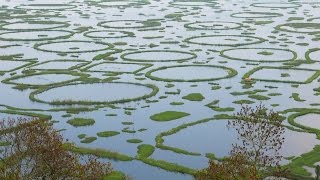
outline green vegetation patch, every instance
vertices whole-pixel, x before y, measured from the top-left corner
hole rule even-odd
[[[286,66],[280,67],[264,66],[260,66],[258,67],[257,67],[244,74],[243,79],[252,78],[250,79],[258,81],[275,82],[288,83],[305,84],[310,83],[314,80],[320,76],[320,71],[318,70],[309,69],[301,68],[293,68]],[[290,80],[274,79],[254,78],[250,77],[255,73],[261,70],[266,70],[270,69],[283,70],[288,70],[295,71],[293,70],[301,71],[305,71],[314,72],[314,74],[310,77],[308,78],[304,81],[298,81],[294,79]]]
[[[283,16],[283,15],[279,13],[265,12],[237,12],[239,13],[235,13],[231,14],[231,17],[240,18],[267,18],[278,17]]]
[[[209,65],[176,65],[174,66],[165,66],[154,69],[151,70],[147,72],[145,76],[152,80],[170,82],[196,82],[207,81],[211,81],[223,79],[231,78],[237,75],[238,74],[237,71],[231,68],[223,66]],[[159,71],[164,70],[171,68],[178,68],[181,67],[202,67],[211,68],[209,67],[221,69],[225,70],[228,74],[224,76],[218,77],[206,78],[184,79],[173,79],[157,77],[152,75],[152,73]]]
[[[41,51],[47,52],[60,53],[85,53],[102,51],[107,50],[114,47],[113,46],[113,45],[108,43],[91,41],[79,41],[73,40],[75,41],[51,41],[43,43],[38,43],[34,45],[34,49]],[[47,45],[55,45],[55,47],[65,47],[60,49],[62,50],[53,50],[55,49],[46,48]],[[91,47],[93,45],[100,45],[101,47],[94,49],[88,48]],[[83,47],[87,47],[87,49],[81,49],[80,47],[76,46],[77,44],[81,45]],[[67,44],[70,43],[73,45],[69,47],[68,48]]]
[[[236,100],[238,101],[233,101],[234,104],[252,104],[256,102],[249,100]]]
[[[260,100],[261,101],[268,100],[271,98],[266,96],[255,94],[247,96],[252,99]]]
[[[120,134],[120,132],[114,131],[101,131],[103,132],[98,132],[97,135],[99,137],[110,137],[115,136]]]
[[[81,67],[89,64],[91,62],[89,61],[82,60],[76,59],[56,59],[58,60],[53,60],[45,61],[28,66],[28,69],[36,70],[40,70],[42,71],[46,70],[49,71],[72,70],[77,69]],[[53,67],[58,64],[64,65],[63,64],[65,63],[75,63],[75,65],[73,65],[67,68],[59,68]],[[49,66],[46,68],[40,67],[45,65]]]
[[[79,142],[84,143],[88,144],[91,143],[97,139],[97,137],[86,137]]]
[[[115,152],[109,151],[110,150],[100,149],[94,149],[82,147],[77,147],[72,144],[65,144],[65,148],[70,151],[76,153],[86,155],[94,155],[98,157],[111,159],[115,160],[126,161],[132,161],[134,158],[131,157],[126,155]]]
[[[99,26],[106,28],[124,29],[131,28],[135,29],[138,28],[149,28],[159,26],[162,24],[160,22],[156,20],[150,20],[152,19],[144,21],[136,20],[117,20],[107,21],[99,22],[98,25]],[[111,24],[115,22],[116,22],[120,24],[120,25],[113,25]],[[121,25],[121,23],[122,23],[124,24]]]
[[[151,119],[155,121],[159,121],[161,122],[166,121],[170,121],[182,118],[191,115],[189,114],[184,112],[174,111],[166,111],[164,112],[163,112],[150,116],[150,120]]]
[[[266,41],[265,39],[258,37],[252,36],[234,35],[206,35],[202,36],[195,36],[185,39],[184,41],[188,43],[201,45],[218,46],[227,46],[236,47],[246,45],[258,44]],[[207,38],[217,38],[217,41],[212,40],[212,41],[197,42],[196,40],[199,39],[204,39]],[[246,42],[238,42],[239,38],[241,38]],[[219,40],[223,38],[226,41],[224,42],[220,42],[223,40]]]
[[[53,105],[72,105],[76,104],[87,105],[109,105],[115,103],[123,103],[132,101],[136,101],[146,99],[153,96],[157,94],[159,90],[155,85],[149,84],[130,83],[128,82],[104,82],[100,80],[92,79],[90,80],[86,80],[89,82],[79,83],[70,83],[66,85],[64,84],[58,84],[60,85],[42,87],[32,92],[29,96],[30,100],[37,102],[50,104]],[[97,101],[79,100],[61,100],[47,101],[37,98],[37,95],[47,91],[53,89],[61,87],[76,85],[88,84],[88,85],[92,84],[96,84],[97,83],[103,83],[124,84],[129,84],[133,85],[142,86],[152,89],[152,92],[148,94],[139,97],[124,99],[115,100],[111,101],[104,101],[106,102],[101,101]]]
[[[83,35],[90,38],[121,38],[130,37],[134,37],[134,33],[127,31],[123,31],[107,30],[102,30],[98,31],[89,31],[84,33]]]
[[[150,157],[153,153],[155,150],[155,149],[152,145],[146,144],[142,144],[138,146],[137,157],[137,159],[141,159]]]
[[[201,101],[205,99],[205,97],[200,93],[191,93],[187,95],[182,97],[184,99],[191,101]]]
[[[30,30],[28,31],[37,30],[44,30],[60,28],[65,28],[69,26],[70,25],[66,22],[56,21],[48,21],[50,20],[42,21],[38,20],[36,21],[29,20],[25,21],[10,23],[5,23],[0,25],[0,29],[5,30],[24,31]],[[21,28],[14,28],[18,25],[23,27]],[[15,26],[13,27],[9,27],[13,25]],[[43,25],[43,27],[40,26]],[[34,24],[34,28],[33,26]]]
[[[67,123],[71,125],[76,127],[85,126],[90,126],[94,124],[95,122],[95,120],[94,119],[78,118],[74,118],[67,121]]]
[[[302,99],[301,99],[298,93],[292,93],[291,99],[292,97],[295,101],[302,102],[306,100]]]
[[[142,140],[138,139],[128,139],[127,142],[130,143],[137,143],[135,144],[143,142]]]
[[[227,49],[220,51],[220,55],[228,59],[235,60],[243,61],[256,62],[270,62],[268,63],[277,62],[283,62],[295,60],[297,58],[297,54],[296,52],[289,49],[266,48],[265,48],[235,48],[231,49]],[[283,55],[284,59],[283,59],[277,55],[279,53],[286,53],[291,55],[291,57],[287,58],[285,58],[287,56]],[[240,57],[241,56],[237,56],[238,53],[231,53],[234,51],[242,51],[245,55]],[[259,56],[252,56],[253,54],[251,53],[255,53]],[[248,56],[244,56],[246,55],[250,55]],[[260,56],[263,55],[264,57]],[[247,53],[244,52],[248,51],[247,52]]]
[[[123,172],[117,171],[112,171],[111,173],[106,176],[105,176],[103,180],[125,180],[127,179],[125,174]]]
[[[24,31],[10,32],[0,33],[0,40],[7,41],[46,41],[50,40],[67,39],[73,36],[75,32],[63,30],[45,30],[41,31],[39,30],[37,31]]]
[[[152,66],[152,64],[140,63],[139,64],[135,63],[131,63],[113,62],[101,62],[101,63],[90,65],[82,69],[82,71],[97,72],[104,72],[109,73],[107,72],[116,73],[129,73],[136,74],[141,71]],[[131,66],[132,68],[129,67]]]
[[[144,51],[137,51],[133,52],[125,53],[121,55],[121,58],[126,61],[147,62],[160,62],[179,61],[185,61],[193,59],[197,57],[197,56],[195,53],[183,51],[171,50],[146,50]],[[172,59],[168,59],[165,55],[168,54],[168,55],[173,54],[179,54],[184,57],[181,58],[177,57],[176,57]],[[146,57],[140,59],[136,58],[131,58],[128,56],[135,55],[139,55],[140,53],[141,57],[143,54],[146,54]],[[154,59],[157,54],[159,55],[157,56],[163,56],[164,58],[162,59],[158,58]]]
[[[282,24],[275,27],[276,30],[289,32],[300,33],[316,33],[320,32],[320,23],[285,23],[287,24]]]
[[[7,64],[6,66],[0,67],[0,73],[4,73],[16,71],[17,70],[31,65],[37,62],[36,59],[21,59],[17,60],[9,58],[1,58],[1,54],[0,56],[0,63],[4,65]]]

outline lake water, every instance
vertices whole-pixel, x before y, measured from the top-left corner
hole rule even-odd
[[[262,103],[268,108],[280,111],[296,108],[283,116],[288,116],[299,112],[299,108],[312,109],[320,113],[320,93],[316,89],[320,87],[320,1],[275,1],[271,2],[264,0],[251,1],[235,0],[160,0],[107,0],[35,0],[31,1],[17,0],[2,0],[0,6],[0,81],[12,78],[11,83],[0,82],[0,111],[12,107],[16,108],[17,114],[8,114],[0,112],[0,119],[19,117],[19,112],[33,112],[52,115],[55,128],[62,129],[63,136],[81,147],[100,148],[121,153],[133,157],[137,156],[137,147],[141,144],[156,146],[156,137],[160,134],[185,124],[194,122],[220,114],[235,114],[242,106],[234,102],[241,100],[251,100],[254,106]],[[218,157],[228,156],[232,143],[238,142],[235,130],[226,128],[226,120],[214,120],[194,125],[163,138],[163,145],[201,154],[197,156],[180,154],[173,151],[156,148],[151,158],[179,164],[194,169],[206,168],[209,159],[205,157],[205,153],[213,153]],[[191,175],[168,171],[149,165],[137,160],[127,162],[101,159],[112,163],[115,169],[122,171],[135,179],[192,179]],[[314,133],[301,132],[286,129],[285,135],[286,141],[281,152],[285,157],[297,156],[310,151],[320,142]],[[190,115],[176,120],[161,122],[151,120],[149,116],[166,111],[177,111],[189,113]],[[320,118],[319,113],[309,113],[296,119],[299,124],[319,129]],[[75,128],[66,122],[74,117],[91,118],[96,120],[95,125]],[[236,96],[235,92],[253,91],[258,90],[256,94],[266,96],[271,99],[261,101],[254,99],[247,94]],[[220,108],[231,107],[233,111],[218,112],[205,105],[217,100]],[[79,133],[98,138],[93,143],[85,144],[80,142]],[[98,131],[118,131],[119,135],[107,138],[97,137]],[[87,107],[93,110],[68,115],[67,108]],[[190,101],[183,97],[192,93],[199,93],[205,98],[200,101]],[[244,86],[243,80],[247,72],[251,79],[256,81],[250,87]],[[56,101],[72,103],[70,105],[49,105]],[[142,139],[140,144],[128,143],[128,139]],[[13,87],[20,85],[29,85],[22,91]],[[285,120],[282,124],[299,129]],[[297,93],[299,98],[293,97]]]

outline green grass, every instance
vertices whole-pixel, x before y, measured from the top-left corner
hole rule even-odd
[[[114,171],[112,172],[103,178],[103,180],[126,180],[126,175],[123,173],[119,171]]]
[[[122,122],[121,124],[126,125],[133,125],[135,123],[127,121],[126,122]]]
[[[137,159],[141,159],[150,157],[153,153],[155,150],[155,148],[151,145],[146,144],[142,144],[138,146],[137,157]]]
[[[150,116],[150,120],[151,119],[155,121],[170,121],[182,118],[191,115],[189,114],[184,112],[172,111],[167,111],[163,112]]]
[[[82,139],[86,137],[86,134],[79,134],[77,137],[80,139]]]
[[[152,80],[158,81],[173,82],[196,82],[211,81],[223,79],[231,78],[237,75],[239,73],[235,70],[224,66],[208,65],[177,65],[173,66],[164,66],[157,68],[151,70],[146,73],[145,76]],[[157,71],[160,71],[172,68],[178,68],[180,67],[199,67],[214,68],[218,68],[226,71],[228,74],[222,77],[215,77],[203,79],[199,78],[200,79],[188,79],[190,80],[184,79],[175,79],[156,77],[158,76],[154,76],[151,74]]]
[[[320,161],[320,155],[319,157],[320,149],[320,145],[316,145],[312,151],[305,153],[300,156],[293,159],[292,160],[289,164],[284,167],[288,168],[293,174],[301,175],[302,176],[306,176],[310,177],[311,175],[311,173],[307,171],[304,167],[305,166],[314,168],[315,166],[314,164]]]
[[[268,96],[279,96],[283,94],[280,93],[269,93]]]
[[[233,101],[234,104],[252,104],[256,102],[249,100],[236,100],[238,101]]]
[[[139,143],[144,142],[142,140],[138,139],[128,139],[127,142],[130,143]]]
[[[270,98],[266,96],[254,94],[252,95],[247,96],[252,99],[261,100],[259,101],[265,100],[269,100]]]
[[[97,139],[96,137],[85,137],[84,139],[79,142],[83,143],[86,143],[87,144],[91,143]]]
[[[301,99],[298,93],[292,93],[291,99],[292,97],[295,101],[302,102],[306,100],[302,99]]]
[[[96,121],[92,119],[80,118],[74,118],[67,121],[67,123],[71,125],[76,127],[85,126],[90,126],[94,124],[95,122]]]
[[[99,137],[110,137],[115,136],[119,134],[120,134],[120,132],[114,131],[105,131],[101,132],[98,132],[97,135]]]
[[[219,112],[223,112],[234,111],[235,109],[236,108],[230,107],[225,107],[225,108],[217,106],[208,106],[209,108],[215,111]]]
[[[201,101],[205,99],[205,97],[200,93],[193,93],[189,94],[185,96],[181,97],[184,99],[191,101]]]
[[[161,160],[157,160],[149,158],[143,158],[145,159],[141,159],[141,161],[149,165],[158,167],[165,170],[175,172],[181,172],[179,173],[194,175],[197,171],[193,169],[174,163],[172,163],[165,161]]]
[[[175,105],[173,106],[182,105],[185,103],[181,102],[171,102],[170,105]]]
[[[82,147],[77,147],[72,144],[66,144],[65,143],[64,148],[70,151],[78,154],[87,155],[94,155],[98,157],[111,159],[115,160],[126,161],[132,161],[134,158],[131,157],[126,155],[115,152],[109,151],[110,150],[100,149],[94,149]]]

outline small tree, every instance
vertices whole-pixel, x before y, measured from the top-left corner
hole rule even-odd
[[[236,115],[236,119],[228,121],[228,127],[236,130],[238,134],[238,139],[242,142],[238,144],[233,144],[233,148],[230,155],[237,154],[241,154],[245,156],[251,163],[255,170],[253,176],[258,176],[258,173],[263,169],[267,167],[278,167],[282,157],[279,151],[281,149],[285,139],[283,135],[284,135],[285,129],[281,124],[282,120],[281,116],[276,112],[270,111],[262,105],[258,105],[255,109],[248,106],[243,106],[241,110]]]
[[[207,169],[199,172],[196,176],[197,179],[202,180],[206,179],[219,180],[255,180],[262,179],[262,172],[267,169],[271,169],[272,176],[285,176],[286,171],[281,170],[279,164],[282,158],[281,154],[279,152],[285,140],[283,136],[285,130],[283,126],[281,126],[282,118],[277,112],[269,111],[264,106],[260,105],[255,108],[252,108],[248,106],[243,106],[239,113],[235,114],[235,119],[228,121],[227,127],[229,128],[235,129],[238,135],[238,139],[240,143],[232,145],[233,147],[228,158],[225,158],[222,162],[218,162],[211,160]]]
[[[112,172],[111,163],[102,163],[97,160],[98,159],[90,155],[82,164],[79,156],[66,150],[65,150],[62,136],[46,121],[35,119],[21,119],[17,120],[11,119],[0,121],[0,143],[4,144],[0,148],[0,179],[103,179],[104,176]]]

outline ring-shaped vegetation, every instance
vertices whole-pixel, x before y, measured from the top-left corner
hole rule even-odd
[[[119,38],[130,37],[134,37],[134,33],[128,31],[124,31],[108,30],[101,30],[99,31],[89,31],[85,33],[84,32],[84,36],[91,38]],[[96,34],[100,33],[104,33],[106,34],[98,35],[94,35],[96,32]]]
[[[254,7],[269,8],[282,8],[280,9],[295,8],[300,7],[303,5],[295,3],[291,3],[277,2],[278,3],[273,2],[269,2],[267,3],[254,3],[250,5]]]
[[[238,18],[265,18],[280,17],[284,15],[279,13],[265,12],[237,12],[239,13],[235,13],[231,14],[231,17]]]
[[[314,48],[309,50],[308,50],[305,55],[306,60],[311,61],[320,61],[320,48]],[[313,54],[315,53],[318,55],[314,56],[318,58],[319,59],[315,59]]]
[[[180,131],[190,127],[205,123],[212,121],[225,120],[229,120],[235,118],[233,117],[228,115],[224,116],[222,115],[221,117],[217,116],[213,118],[209,118],[203,119],[196,121],[188,123],[183,124],[173,128],[167,131],[162,132],[156,136],[155,140],[156,142],[156,147],[161,149],[165,150],[174,151],[172,152],[188,155],[199,156],[202,154],[197,152],[192,152],[182,149],[176,147],[168,146],[164,144],[164,137],[167,137],[177,133]]]
[[[194,53],[184,51],[170,50],[146,50],[144,51],[137,51],[133,52],[125,53],[121,55],[121,58],[126,61],[146,62],[160,62],[179,61],[185,61],[193,59],[197,57],[198,56]],[[140,54],[145,54],[145,57],[147,58],[139,58],[127,57],[129,56],[142,55]],[[174,55],[183,56],[185,57],[175,57],[173,58],[169,56],[174,56]],[[160,58],[160,56],[162,57],[164,58]]]
[[[73,40],[75,41],[51,41],[44,43],[38,43],[34,45],[34,49],[46,52],[63,53],[82,53],[95,52],[107,50],[113,48],[113,45],[108,43],[91,41],[77,41]],[[74,43],[74,45],[79,45],[82,43],[83,46],[87,47],[91,47],[94,45],[98,46],[99,45],[101,47],[89,48],[85,49],[81,49],[78,47],[74,46],[66,47],[66,43]],[[54,45],[54,47],[59,48],[59,47],[64,49],[58,50],[53,50],[49,48],[44,48],[44,46],[48,46],[49,45]]]
[[[12,72],[13,71],[29,66],[37,62],[36,59],[24,59],[12,60],[14,59],[6,60],[4,57],[3,61],[1,57],[0,63],[2,66],[0,68],[0,73]]]
[[[235,35],[206,35],[202,36],[195,36],[185,39],[184,41],[188,43],[201,45],[220,46],[227,46],[236,47],[246,45],[258,44],[267,41],[267,40],[262,38],[253,36]],[[203,40],[205,41],[201,42],[194,41],[198,39],[205,39]],[[241,38],[244,42],[236,42]],[[221,44],[222,40],[227,41]],[[210,38],[206,41],[204,40],[207,38]]]
[[[191,7],[200,6],[214,6],[218,4],[217,2],[209,0],[174,0],[168,3],[175,6],[193,6]]]
[[[276,26],[275,29],[281,31],[289,32],[300,33],[319,33],[320,31],[320,23],[287,23],[285,24],[281,24]]]
[[[251,78],[252,80],[259,81],[271,82],[284,83],[288,83],[305,84],[310,83],[314,80],[318,78],[320,75],[320,70],[309,69],[301,68],[293,68],[286,66],[281,67],[265,66],[260,66],[258,67],[257,67],[244,74],[242,78],[244,79]],[[295,79],[295,78],[291,80],[281,79],[273,79],[257,78],[253,78],[252,75],[261,70],[278,70],[295,71],[295,70],[299,71],[303,71],[310,72],[310,76],[306,78],[308,79],[303,80],[299,80]],[[275,77],[275,73],[272,73],[272,77]],[[295,74],[297,74],[296,72]]]
[[[28,66],[28,69],[39,70],[53,71],[60,70],[72,70],[77,69],[81,67],[89,64],[91,62],[89,61],[74,59],[56,59],[58,60],[53,60],[45,61]],[[57,68],[54,66],[65,63],[68,63],[73,64],[75,65],[70,65],[67,69],[65,64],[63,68]],[[41,66],[43,66],[46,65],[50,68],[41,68]]]
[[[122,8],[138,6],[150,4],[151,3],[147,0],[114,0],[103,0],[101,1],[89,1],[88,3],[95,6],[104,8],[105,7],[115,7]]]
[[[142,63],[132,63],[114,62],[101,62],[101,63],[89,65],[82,69],[82,71],[94,72],[119,73],[124,73],[135,74],[143,70],[152,66],[152,64]],[[130,66],[135,66],[135,67],[130,70]],[[101,67],[97,69],[98,66],[103,66]],[[121,69],[124,68],[126,69]]]
[[[49,21],[33,21],[27,20],[29,21],[24,21],[11,23],[7,23],[0,25],[0,29],[5,30],[24,31],[40,30],[44,30],[60,28],[65,28],[69,26],[68,22],[54,21],[47,20]]]
[[[40,72],[29,74],[18,75],[10,77],[1,81],[2,83],[9,84],[18,85],[22,85],[30,87],[47,86],[49,86],[63,84],[69,83],[75,81],[82,80],[88,77],[89,75],[81,73],[74,71],[43,71],[41,72]],[[15,80],[19,80],[20,79],[36,77],[37,76],[53,76],[58,81],[54,82],[44,77],[38,78],[48,82],[50,83],[46,83],[42,84],[43,83],[37,84],[33,84],[32,82],[28,81],[24,82],[26,83],[20,82],[15,82]],[[67,79],[63,80],[62,76],[63,76],[66,75],[70,77],[74,77],[75,78]],[[58,77],[61,75],[61,78]]]
[[[62,84],[55,86],[49,86],[40,88],[29,95],[30,100],[41,103],[44,103],[52,105],[105,105],[119,103],[124,103],[133,101],[137,101],[149,98],[156,95],[157,94],[159,90],[157,86],[150,84],[143,84],[127,82],[102,82],[96,81],[98,82],[88,82],[78,83]],[[79,100],[72,100],[69,95],[68,97],[69,99],[61,99],[63,100],[58,99],[51,101],[42,100],[36,97],[42,93],[59,88],[66,87],[81,85],[104,85],[102,84],[113,85],[127,85],[132,86],[132,88],[128,87],[124,89],[122,89],[123,91],[128,90],[128,92],[124,94],[129,94],[127,93],[133,91],[133,86],[138,86],[136,87],[150,89],[150,93],[141,96],[129,98],[120,98],[113,100],[108,101],[108,100],[97,101],[93,101],[85,99]],[[117,91],[117,96],[121,95],[119,91]],[[81,91],[82,93],[81,88],[77,87],[80,93]],[[93,93],[97,94],[97,92],[84,92],[87,93]],[[64,92],[64,95],[68,95],[67,92]],[[74,92],[70,92],[73,93],[74,95]],[[139,92],[141,92],[140,89]]]
[[[257,62],[271,62],[269,63],[276,62],[283,62],[295,60],[297,58],[297,54],[296,52],[289,49],[268,48],[267,48],[234,48],[230,49],[227,49],[220,51],[220,55],[225,58],[232,60],[246,61]],[[292,57],[283,59],[277,59],[284,56],[284,54],[274,54],[276,51],[286,53]],[[231,52],[233,51],[239,51],[242,53],[238,56],[234,53]],[[268,57],[275,57],[272,59],[268,59]],[[251,49],[254,52],[250,52]]]
[[[209,65],[177,65],[175,66],[165,66],[154,69],[151,70],[147,72],[145,76],[152,80],[170,82],[196,82],[211,81],[224,79],[231,78],[237,75],[237,71],[231,68],[223,66]],[[219,77],[201,78],[198,77],[194,79],[180,79],[168,78],[163,78],[152,75],[152,73],[170,69],[175,68],[185,68],[183,67],[187,67],[198,68],[196,67],[205,68],[211,68],[223,70],[223,71],[227,74]],[[199,73],[197,74],[190,72],[190,74],[198,75],[199,75],[200,72],[205,72],[203,71],[199,71]]]
[[[240,23],[233,22],[221,21],[196,21],[198,22],[188,23],[183,26],[186,28],[192,29],[205,30],[222,30],[237,29],[242,27],[243,25]],[[210,25],[205,25],[208,24]]]
[[[310,114],[319,114],[320,116],[320,109],[304,109],[300,111],[290,115],[288,118],[288,123],[291,125],[302,129],[309,133],[313,133],[316,134],[318,139],[320,139],[320,129],[319,129],[312,127],[304,125],[295,121],[298,117]]]
[[[28,10],[61,10],[72,9],[77,7],[76,5],[66,4],[29,4],[27,5],[23,5],[14,7],[17,9]]]
[[[112,21],[107,21],[99,22],[98,25],[99,26],[106,28],[124,29],[128,29],[133,28],[133,29],[140,28],[147,28],[160,26],[162,24],[158,21],[154,20],[148,20],[144,21],[140,20],[110,20]],[[115,23],[113,26],[112,23]]]
[[[33,120],[48,120],[52,119],[52,116],[50,115],[41,114],[32,112],[25,111],[25,109],[21,109],[13,107],[6,107],[7,109],[0,110],[0,113],[5,114],[19,116],[24,116],[32,118],[38,118]],[[0,131],[0,134],[4,132],[2,131]],[[14,120],[18,120],[20,119],[16,119]],[[0,105],[0,106],[4,106],[2,105]]]
[[[67,39],[74,35],[74,32],[70,31],[62,30],[40,30],[38,31],[25,31],[9,32],[1,33],[0,36],[0,40],[7,41],[39,41],[50,40],[63,39]],[[31,35],[36,36],[34,37],[30,37]],[[54,35],[50,36],[50,34],[51,33]],[[59,33],[62,33],[60,36]],[[49,32],[49,36],[48,34]]]

